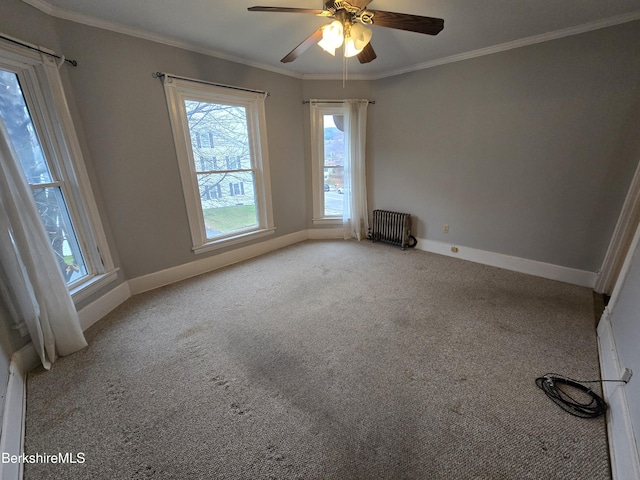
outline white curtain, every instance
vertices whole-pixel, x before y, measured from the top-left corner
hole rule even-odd
[[[366,183],[365,155],[367,114],[368,100],[345,100],[345,105],[348,111],[345,120],[345,129],[346,147],[348,154],[344,169],[344,184],[343,215],[344,239],[354,238],[361,240],[365,238],[369,227],[368,218]]]
[[[19,166],[4,123],[0,120],[0,285],[0,295],[17,328],[26,327],[43,366],[48,370],[58,356],[68,355],[84,348],[87,344],[82,331],[77,313],[61,272],[55,260],[54,253],[29,187]]]

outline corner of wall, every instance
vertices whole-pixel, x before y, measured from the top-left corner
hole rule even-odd
[[[637,450],[630,415],[627,397],[624,384],[604,382],[603,387],[604,396],[609,406],[607,417],[607,429],[612,475],[613,480],[640,479],[640,454]],[[603,378],[621,378],[620,366],[610,319],[610,310],[606,307],[597,328],[601,374]]]

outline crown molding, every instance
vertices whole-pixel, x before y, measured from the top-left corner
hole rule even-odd
[[[328,74],[306,74],[290,71],[229,54],[212,48],[135,28],[126,26],[69,10],[54,6],[44,0],[21,0],[26,3],[49,15],[79,23],[191,51],[288,76],[304,80],[343,80],[342,73]],[[442,65],[448,64],[545,42],[609,27],[633,21],[640,20],[640,10],[629,13],[543,34],[537,35],[463,53],[440,58],[408,67],[375,74],[357,74],[349,75],[349,80],[376,80],[427,69]]]
[[[28,4],[38,9],[47,14],[55,16],[54,10],[62,10],[62,9],[55,7],[48,3],[42,0],[23,0],[23,2]]]
[[[302,79],[304,75],[275,67],[271,65],[256,62],[208,47],[203,46],[196,43],[183,41],[166,35],[162,35],[112,22],[88,15],[82,14],[54,6],[43,0],[21,0],[25,3],[51,16],[102,29],[115,32],[182,49],[249,66],[296,78]]]
[[[369,76],[368,80],[375,80],[426,69],[442,65],[461,61],[532,45],[592,31],[617,25],[637,20],[640,20],[640,10],[617,16],[564,29],[525,38],[463,53],[437,59],[412,66],[407,68],[399,69],[376,75]]]
[[[331,74],[304,74],[300,77],[304,80],[339,80],[354,81],[363,80],[367,81],[373,79],[372,75],[366,74],[348,74],[345,79],[342,73],[335,73]]]

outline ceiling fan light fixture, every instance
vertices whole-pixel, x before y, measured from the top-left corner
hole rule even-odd
[[[318,45],[326,52],[333,56],[335,56],[335,51],[336,49],[327,44],[322,40],[318,42]]]
[[[444,20],[440,18],[429,17],[418,15],[366,9],[373,0],[323,0],[324,4],[322,9],[264,6],[248,7],[249,11],[263,12],[298,13],[326,17],[336,20],[330,24],[322,26],[317,29],[283,58],[281,63],[288,63],[296,59],[313,45],[317,44],[327,52],[334,56],[337,49],[344,44],[343,59],[349,57],[356,56],[361,64],[367,64],[378,57],[370,43],[371,32],[361,24],[432,35],[438,35],[444,28]],[[346,60],[342,63],[346,65]]]
[[[319,46],[328,53],[335,56],[335,50],[343,44],[344,39],[343,26],[341,22],[336,20],[322,28],[322,39],[318,43]]]
[[[366,46],[370,41],[372,36],[372,32],[370,29],[359,23],[355,23],[350,26],[348,36],[345,37],[345,44],[344,57],[352,57],[358,55]]]

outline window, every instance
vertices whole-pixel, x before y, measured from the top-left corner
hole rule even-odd
[[[244,185],[243,181],[238,183],[231,183],[229,184],[230,190],[230,194],[231,196],[238,195],[244,195]]]
[[[97,212],[75,134],[67,108],[56,63],[48,57],[26,51],[22,48],[2,43],[0,47],[0,116],[4,122],[21,168],[30,186],[39,212],[67,285],[75,301],[81,300],[115,278],[115,272]]]
[[[313,219],[314,223],[342,223],[343,209],[344,172],[346,153],[346,145],[344,129],[344,122],[346,114],[346,108],[341,105],[314,105],[311,111],[313,175],[314,214]]]
[[[226,161],[228,170],[237,169],[241,169],[241,163],[242,165],[241,158],[239,157],[227,157]]]
[[[198,148],[213,148],[213,132],[199,132],[194,135],[195,142]]]
[[[345,100],[310,100],[313,204],[313,224],[342,225],[345,238],[353,237],[359,240],[366,237],[368,229],[368,216],[366,182],[366,141],[367,109],[370,102],[366,99],[349,99]]]
[[[275,230],[273,226],[264,111],[264,94],[231,89],[183,79],[165,76],[165,86],[193,244],[193,249],[196,253],[243,241],[263,235],[272,234]]]

